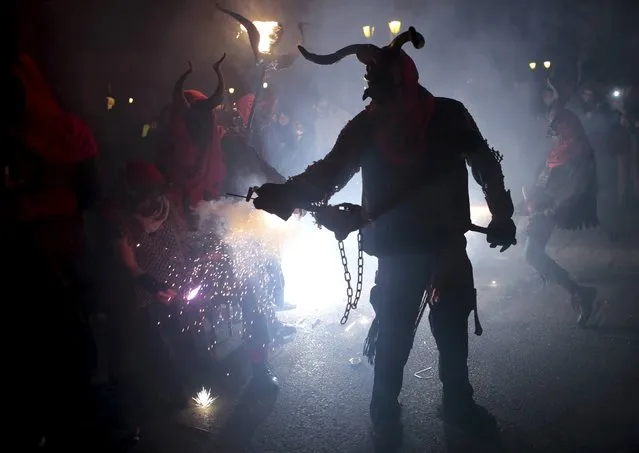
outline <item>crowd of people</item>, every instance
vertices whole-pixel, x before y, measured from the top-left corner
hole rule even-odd
[[[239,322],[253,369],[252,385],[264,392],[276,391],[278,383],[267,362],[272,343],[294,335],[296,329],[277,320],[276,310],[291,308],[284,301],[284,283],[278,253],[256,239],[245,238],[231,242],[223,211],[201,214],[200,207],[223,198],[226,192],[247,193],[250,181],[282,182],[286,179],[264,160],[260,133],[250,134],[246,123],[219,124],[217,118],[226,93],[221,67],[223,58],[215,65],[219,86],[211,96],[183,87],[192,67],[176,81],[171,104],[161,112],[156,123],[135,135],[113,130],[124,123],[117,118],[121,111],[108,97],[105,111],[111,117],[95,135],[84,122],[64,109],[33,57],[19,51],[8,70],[15,89],[11,101],[17,115],[9,131],[11,152],[5,153],[3,202],[10,215],[3,219],[3,238],[13,238],[6,251],[13,268],[4,274],[13,300],[26,290],[34,304],[30,324],[42,352],[36,361],[17,358],[18,375],[16,386],[27,395],[27,406],[36,404],[35,397],[45,410],[38,412],[29,444],[53,450],[83,445],[111,451],[138,439],[137,427],[150,409],[163,405],[184,407],[198,388],[213,381],[222,370],[217,353],[218,337]],[[98,359],[106,355],[108,384],[116,403],[105,408],[93,385]],[[104,348],[97,348],[94,333],[98,318],[105,333]],[[57,413],[62,407],[73,415],[62,421]],[[110,153],[104,161],[97,157],[104,152]],[[263,123],[256,130],[266,130]]]
[[[412,90],[399,112],[387,111],[387,93],[400,88],[388,86],[382,70],[369,61],[371,106],[350,125],[331,153],[300,176],[286,180],[326,154],[326,143],[318,131],[336,137],[349,116],[325,99],[318,99],[309,115],[292,112],[272,90],[252,90],[230,100],[222,72],[224,56],[213,65],[219,85],[210,96],[186,86],[191,66],[176,80],[170,103],[142,128],[128,122],[126,104],[107,96],[104,121],[94,131],[62,105],[34,59],[18,49],[5,72],[10,75],[9,110],[15,112],[8,130],[4,166],[2,235],[8,264],[3,276],[12,323],[27,324],[33,332],[38,357],[17,350],[14,387],[23,395],[22,407],[39,407],[28,444],[56,450],[100,446],[109,452],[137,441],[139,420],[156,405],[184,406],[197,388],[220,372],[216,340],[229,325],[242,323],[256,388],[268,393],[279,385],[268,363],[272,342],[293,335],[296,329],[277,320],[277,311],[292,307],[284,299],[284,281],[278,255],[256,239],[229,243],[223,212],[211,214],[201,207],[224,198],[226,193],[245,194],[251,186],[294,188],[308,202],[326,201],[361,164],[366,178],[390,183],[385,162],[350,160],[353,143],[366,142],[375,129],[387,159],[409,159],[395,154],[397,143],[405,143],[418,156],[430,142],[473,148],[468,160],[494,217],[489,242],[506,248],[516,243],[512,201],[504,185],[499,153],[487,147],[468,112],[457,102],[435,97],[418,85],[415,63],[403,60],[402,90]],[[377,224],[377,246],[393,249],[371,252],[381,257],[376,288],[380,299],[373,302],[378,318],[376,381],[371,411],[379,436],[397,436],[402,369],[411,349],[414,316],[390,316],[384,307],[399,287],[413,305],[429,282],[422,274],[405,276],[405,268],[430,268],[443,294],[431,301],[430,321],[440,352],[440,373],[451,418],[461,422],[475,409],[467,369],[467,316],[476,308],[471,265],[465,252],[463,207],[467,204],[467,172],[458,165],[441,187],[423,186],[420,201]],[[581,324],[585,324],[594,308],[597,290],[580,286],[546,254],[545,248],[553,228],[578,229],[598,226],[597,197],[614,193],[615,204],[636,205],[639,198],[637,151],[639,123],[636,89],[614,90],[602,97],[593,84],[584,84],[567,106],[550,83],[542,96],[548,108],[549,135],[555,140],[520,209],[532,218],[527,231],[526,259],[543,277],[567,288]],[[108,355],[109,386],[116,392],[115,419],[106,420],[92,384],[99,354]],[[104,315],[108,348],[98,352],[94,336],[96,314]],[[454,226],[446,256],[434,254],[434,237]],[[442,138],[413,132],[431,121],[440,121]],[[456,263],[457,274],[434,275],[440,259]],[[365,200],[383,198],[382,185],[368,184]],[[384,48],[394,52],[417,35],[413,34]],[[266,190],[261,192],[262,208],[269,211],[268,198],[279,198]],[[420,255],[403,260],[403,253],[420,243]],[[463,292],[450,285],[450,275],[464,280]],[[329,174],[334,163],[348,167],[343,175]],[[392,182],[398,187],[406,175],[398,170]],[[324,190],[306,192],[305,179]],[[389,68],[397,63],[395,54],[387,54]]]

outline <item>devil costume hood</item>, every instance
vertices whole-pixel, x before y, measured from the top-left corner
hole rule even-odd
[[[537,184],[527,199],[529,210],[533,212],[546,211],[552,213],[558,228],[572,230],[594,227],[599,224],[597,216],[597,182],[594,152],[578,117],[570,110],[557,107],[549,127],[549,134],[555,142],[547,154],[544,167],[538,176]]]
[[[214,93],[209,97],[196,90],[184,90],[184,82],[192,70],[189,62],[189,68],[177,81],[174,88],[170,124],[172,147],[168,155],[162,156],[160,166],[165,169],[168,179],[177,195],[179,200],[188,206],[195,206],[199,201],[215,199],[220,196],[225,175],[225,167],[220,142],[223,130],[217,123],[214,109],[223,102],[224,92],[224,80],[220,67],[224,56],[214,65],[218,78],[218,85]]]

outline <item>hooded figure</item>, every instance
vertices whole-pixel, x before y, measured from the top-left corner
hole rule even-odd
[[[581,122],[576,114],[560,105],[556,100],[550,103],[548,136],[554,141],[547,154],[543,165],[532,188],[523,188],[524,200],[530,219],[527,231],[525,251],[526,260],[540,275],[544,283],[551,282],[558,284],[570,294],[572,305],[577,314],[578,325],[584,326],[592,313],[597,293],[596,288],[583,287],[575,282],[567,271],[547,255],[545,249],[554,229],[579,230],[598,226],[597,207],[597,172],[594,152]]]
[[[192,209],[202,200],[210,201],[220,196],[225,175],[225,167],[220,144],[222,128],[218,126],[214,109],[223,102],[225,88],[223,75],[220,67],[225,55],[213,65],[218,77],[218,85],[214,93],[209,97],[196,90],[184,90],[184,82],[193,69],[190,61],[188,70],[179,78],[174,87],[170,124],[172,143],[171,152],[164,156],[160,156],[160,166],[166,171],[168,182],[172,185],[177,204],[182,204],[187,218],[192,217]]]
[[[366,66],[367,87],[362,98],[371,98],[370,104],[345,126],[328,155],[282,185],[266,184],[257,190],[256,207],[288,218],[295,207],[323,204],[346,184],[357,171],[362,170],[362,215],[350,231],[360,229],[364,252],[378,257],[378,269],[371,299],[376,315],[363,352],[376,367],[371,409],[376,444],[380,451],[393,451],[401,441],[400,407],[397,399],[402,386],[403,370],[412,347],[414,334],[426,304],[430,305],[429,321],[439,350],[439,372],[444,392],[443,416],[448,421],[469,429],[494,429],[493,419],[475,405],[467,367],[468,343],[467,318],[476,307],[472,268],[465,249],[465,235],[471,224],[466,163],[471,166],[474,178],[481,185],[493,217],[486,237],[492,247],[501,246],[503,250],[516,243],[512,200],[504,185],[500,154],[488,146],[465,107],[459,101],[435,97],[418,82],[418,72],[414,62],[401,48],[409,41],[418,49],[424,46],[424,38],[411,27],[382,48],[369,44],[350,45],[330,55],[316,55],[299,46],[304,58],[317,64],[329,65],[353,54]],[[479,320],[475,316],[476,334],[481,334]],[[356,307],[356,299],[346,310]]]

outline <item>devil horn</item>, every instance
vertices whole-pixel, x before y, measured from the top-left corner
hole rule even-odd
[[[250,45],[254,55],[256,64],[260,60],[259,54],[259,50],[260,34],[258,30],[255,26],[250,20],[243,16],[233,11],[227,9],[217,4],[216,6],[219,10],[228,15],[240,23],[246,29],[249,39]]]
[[[214,63],[213,68],[217,75],[218,79],[218,83],[217,87],[215,91],[207,100],[203,101],[203,106],[208,110],[212,110],[222,103],[224,99],[225,89],[225,83],[223,74],[220,68],[221,64],[224,60],[226,58],[226,54],[224,54],[218,61]]]
[[[179,77],[174,86],[173,95],[173,102],[176,107],[179,105],[183,107],[188,108],[189,104],[184,95],[184,83],[186,79],[191,73],[193,70],[192,63],[188,60],[188,69]]]
[[[425,43],[424,37],[411,25],[407,31],[403,32],[394,38],[389,47],[393,49],[400,49],[405,44],[410,41],[416,49],[420,49],[424,47]]]
[[[331,54],[325,55],[321,55],[308,52],[303,46],[298,46],[299,51],[305,59],[320,65],[330,65],[335,63],[350,55],[356,55],[359,61],[365,64],[371,62],[374,57],[374,53],[380,49],[378,47],[370,44],[354,44],[345,47]]]

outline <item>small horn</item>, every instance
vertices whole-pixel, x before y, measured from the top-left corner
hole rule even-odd
[[[214,63],[213,68],[217,75],[218,79],[218,83],[217,87],[215,91],[207,100],[203,101],[204,105],[207,109],[213,110],[214,109],[223,102],[225,91],[225,83],[223,74],[220,68],[221,64],[226,57],[225,52],[222,57],[218,61]]]
[[[393,39],[393,41],[389,44],[389,48],[396,49],[400,49],[405,44],[410,41],[416,49],[420,49],[424,47],[425,43],[424,37],[419,33],[416,30],[412,25],[408,30],[400,34]]]
[[[192,62],[188,61],[188,69],[179,77],[174,86],[173,95],[173,102],[176,107],[180,106],[184,108],[188,108],[189,104],[184,95],[184,83],[186,79],[191,73],[193,70]]]
[[[325,55],[321,55],[308,52],[303,46],[298,46],[299,51],[305,59],[320,65],[330,65],[335,63],[350,55],[356,55],[359,61],[365,64],[369,64],[374,59],[374,55],[379,49],[377,46],[369,44],[355,44],[344,47],[332,54]]]
[[[219,10],[228,15],[240,23],[246,30],[248,35],[251,48],[254,54],[256,64],[259,62],[260,58],[259,50],[260,34],[258,30],[254,24],[250,20],[243,16],[235,12],[222,7],[218,3],[216,6]]]

